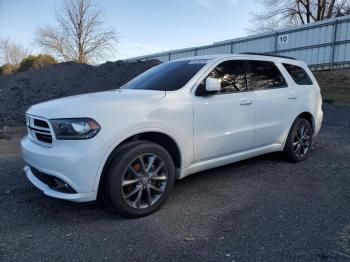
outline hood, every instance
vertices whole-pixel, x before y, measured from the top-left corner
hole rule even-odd
[[[73,96],[52,100],[35,105],[29,108],[26,113],[31,115],[43,117],[47,119],[60,118],[91,117],[100,111],[106,111],[112,113],[115,108],[122,106],[127,106],[131,108],[133,105],[150,104],[165,97],[165,91],[145,90],[123,89],[99,92]]]

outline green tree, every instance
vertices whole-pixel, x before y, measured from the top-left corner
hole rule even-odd
[[[40,54],[36,56],[32,55],[31,55],[23,59],[19,66],[18,71],[25,71],[29,69],[34,69],[48,66],[48,65],[57,63],[57,62],[52,56],[45,54]]]

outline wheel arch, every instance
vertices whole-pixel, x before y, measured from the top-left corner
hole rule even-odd
[[[99,191],[101,186],[103,183],[106,174],[110,166],[118,151],[122,146],[135,141],[148,141],[153,142],[161,146],[167,150],[171,157],[177,170],[181,170],[183,161],[182,157],[181,148],[175,139],[170,135],[166,132],[157,130],[149,130],[145,131],[141,131],[124,138],[116,145],[112,149],[109,153],[105,161],[100,165],[102,166],[101,171],[96,178],[94,187]],[[181,172],[177,172],[177,176],[178,174]]]
[[[281,150],[283,150],[285,146],[286,141],[288,137],[288,135],[294,123],[297,118],[301,118],[305,119],[310,122],[312,129],[312,133],[315,134],[315,119],[313,115],[313,114],[308,111],[304,111],[295,116],[293,120],[290,124],[288,131],[285,136],[283,143],[281,147]]]
[[[315,131],[315,119],[314,117],[310,112],[306,111],[301,113],[294,119],[301,118],[306,119],[311,124],[312,130],[313,135]],[[294,123],[295,119],[293,122]]]

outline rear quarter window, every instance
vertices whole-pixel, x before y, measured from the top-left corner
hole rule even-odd
[[[287,64],[283,63],[283,65],[292,78],[295,82],[296,84],[301,85],[312,85],[313,83],[309,76],[303,68],[295,65]]]
[[[283,76],[279,70],[273,62],[269,61],[264,61],[246,60],[247,68],[246,72],[248,83],[248,89],[253,91],[271,89],[281,88],[288,87]]]

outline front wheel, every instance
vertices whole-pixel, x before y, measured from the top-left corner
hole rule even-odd
[[[123,215],[127,217],[140,217],[148,215],[158,210],[168,197],[173,187],[175,178],[175,168],[171,157],[165,149],[157,144],[146,141],[140,141],[123,147],[117,155],[108,171],[104,187],[109,206],[118,211]]]
[[[312,142],[312,129],[311,125],[308,120],[301,118],[297,118],[294,122],[288,135],[284,149],[283,153],[288,161],[294,162],[298,162],[306,159],[310,153]]]

